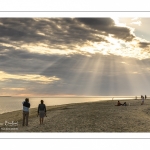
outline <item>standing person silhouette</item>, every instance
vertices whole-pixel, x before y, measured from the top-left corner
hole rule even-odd
[[[46,115],[46,105],[45,105],[43,100],[41,100],[41,104],[39,104],[38,109],[38,114],[40,118],[40,124],[43,124],[44,118]]]
[[[145,101],[147,97],[145,94]]]
[[[23,121],[22,125],[24,126],[26,122],[26,126],[28,126],[28,122],[29,112],[30,105],[29,100],[29,98],[26,98],[24,102],[22,102],[23,106]]]
[[[144,103],[144,96],[142,96],[142,100],[141,105],[145,104]]]

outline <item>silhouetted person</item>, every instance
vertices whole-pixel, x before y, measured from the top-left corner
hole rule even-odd
[[[142,96],[142,100],[141,105],[145,104],[144,103],[144,96]]]
[[[126,106],[127,106],[126,102],[125,102],[121,105]]]
[[[147,99],[147,96],[145,94],[145,99]]]
[[[26,98],[24,102],[22,102],[23,106],[23,125],[22,123],[23,127],[26,123],[26,126],[28,126],[28,122],[29,112],[30,105],[29,100],[29,98]]]
[[[43,124],[44,118],[46,115],[46,105],[45,105],[43,100],[41,100],[41,104],[39,104],[38,109],[38,114],[40,118],[40,124]]]
[[[121,105],[120,101],[118,101],[117,105],[114,106],[121,106],[122,104]]]

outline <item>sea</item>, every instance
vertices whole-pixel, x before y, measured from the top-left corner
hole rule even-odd
[[[135,99],[135,96],[99,96],[101,97],[95,96],[97,97],[29,97],[29,101],[31,106],[30,108],[37,108],[41,100],[44,100],[44,102],[46,105],[47,106],[53,106],[67,104],[75,103],[92,102],[98,101],[115,100],[126,100]],[[0,114],[7,113],[5,112],[10,112],[18,110],[22,110],[22,103],[25,99],[25,97],[20,97],[4,96],[0,96]]]

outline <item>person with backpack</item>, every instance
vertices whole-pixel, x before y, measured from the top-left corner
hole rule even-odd
[[[40,118],[40,124],[43,124],[44,119],[45,115],[47,118],[46,113],[46,105],[45,105],[43,100],[41,100],[41,102],[38,106],[38,115]]]
[[[27,127],[28,125],[28,123],[29,111],[30,106],[29,99],[30,98],[26,98],[24,102],[22,102],[23,106],[23,121],[22,126],[26,125],[25,124],[25,122]]]

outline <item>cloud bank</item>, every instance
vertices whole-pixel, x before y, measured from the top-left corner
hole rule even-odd
[[[7,95],[9,92],[13,95],[21,95],[29,94],[34,95],[38,94],[45,95],[98,95],[128,94],[126,95],[132,94],[131,86],[136,87],[143,83],[140,79],[143,79],[148,88],[149,86],[146,79],[150,73],[148,68],[150,55],[149,50],[149,41],[138,37],[134,33],[134,28],[126,25],[119,25],[111,18],[0,18],[0,67],[1,95]],[[132,84],[138,80],[137,84]],[[134,63],[139,65],[137,67]],[[135,20],[133,20],[135,25]]]

